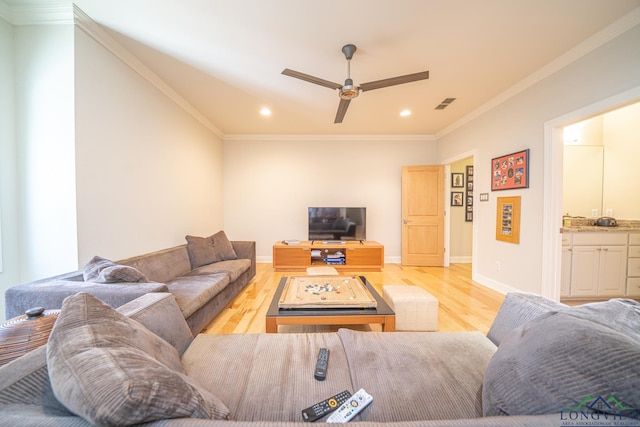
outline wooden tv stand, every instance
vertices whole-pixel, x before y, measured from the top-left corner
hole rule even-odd
[[[384,245],[374,241],[347,241],[343,243],[322,243],[322,241],[303,241],[295,245],[287,245],[280,241],[273,244],[273,266],[276,271],[302,271],[311,266],[331,266],[338,270],[355,271],[381,271],[384,265]],[[343,252],[345,264],[335,264],[325,262],[326,256],[335,257],[337,252]]]

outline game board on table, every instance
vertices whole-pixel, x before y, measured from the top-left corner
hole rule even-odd
[[[377,303],[359,276],[293,276],[288,278],[277,306],[282,309],[307,309],[330,308],[376,308]]]

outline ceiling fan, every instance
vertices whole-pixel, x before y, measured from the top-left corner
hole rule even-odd
[[[352,44],[343,45],[342,51],[347,59],[347,76],[344,85],[329,81],[287,68],[282,71],[282,74],[333,89],[339,90],[340,101],[334,123],[342,123],[351,100],[357,97],[360,91],[366,91],[412,82],[427,79],[429,78],[429,71],[425,71],[396,77],[379,80],[358,85],[354,85],[353,81],[350,77],[350,61],[357,48]]]

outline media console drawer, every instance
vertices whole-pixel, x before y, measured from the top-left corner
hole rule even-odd
[[[277,241],[273,246],[273,266],[276,271],[302,271],[311,266],[327,265],[343,271],[380,271],[384,265],[384,246],[374,241],[349,241],[345,243],[336,243],[324,244],[320,242],[303,241],[295,245],[289,245]],[[324,257],[327,253],[334,256],[338,252],[344,254],[344,264],[337,264],[325,262]],[[318,252],[321,256],[312,256]]]

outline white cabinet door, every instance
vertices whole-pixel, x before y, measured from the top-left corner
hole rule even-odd
[[[572,251],[571,247],[563,246],[562,249],[562,259],[561,263],[562,267],[561,278],[561,284],[560,297],[566,297],[571,295],[571,289],[572,255]]]
[[[572,256],[571,289],[571,296],[597,296],[599,274],[600,246],[573,246]]]
[[[603,246],[600,251],[598,296],[620,296],[625,294],[626,280],[627,246]]]

